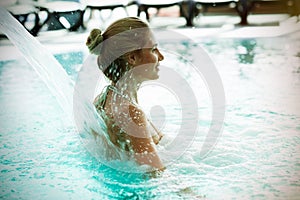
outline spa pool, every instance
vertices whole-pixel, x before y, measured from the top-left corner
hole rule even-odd
[[[214,62],[222,80],[226,97],[226,116],[222,132],[215,146],[205,158],[199,156],[201,136],[197,137],[192,144],[177,161],[168,167],[162,174],[155,178],[150,178],[140,174],[133,174],[115,170],[102,164],[89,153],[82,143],[73,122],[69,120],[45,85],[24,58],[12,59],[8,58],[0,60],[0,102],[1,106],[0,119],[0,199],[7,199],[173,199],[299,199],[300,193],[300,85],[300,37],[296,33],[274,38],[199,38],[195,41],[206,50]],[[75,82],[79,69],[86,58],[86,52],[74,49],[54,55]],[[202,119],[198,125],[203,130],[208,130],[210,123],[210,109],[209,102],[205,102],[198,107]],[[173,41],[173,43],[159,44],[163,47],[175,49],[182,55],[188,55],[190,49],[198,46]],[[169,123],[177,123],[170,118]]]

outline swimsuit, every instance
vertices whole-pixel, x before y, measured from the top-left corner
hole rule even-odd
[[[104,120],[107,126],[111,131],[112,132],[108,134],[112,142],[123,150],[130,151],[132,150],[130,143],[130,141],[126,133],[116,124],[114,119],[108,116],[104,108],[109,90],[111,90],[117,94],[118,94],[122,95],[115,90],[118,90],[114,87],[110,85],[109,85],[105,87],[101,93],[96,99],[94,103],[95,106],[99,114]]]

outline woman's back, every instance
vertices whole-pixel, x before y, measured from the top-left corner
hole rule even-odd
[[[127,135],[123,129],[119,127],[120,123],[121,122],[116,122],[116,117],[114,113],[115,113],[117,109],[119,110],[118,106],[122,106],[125,107],[125,105],[114,105],[113,100],[113,98],[119,98],[121,97],[112,97],[117,94],[113,91],[112,86],[110,86],[110,85],[105,88],[101,94],[97,96],[94,102],[94,104],[98,112],[101,116],[106,124],[108,136],[112,143],[123,150],[129,151],[133,149],[130,146],[130,141]],[[126,104],[129,104],[128,100]],[[115,111],[112,110],[115,109]]]

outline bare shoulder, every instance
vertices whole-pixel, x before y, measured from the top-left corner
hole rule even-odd
[[[130,103],[123,108],[126,109],[127,109],[128,115],[130,116],[128,116],[136,125],[141,126],[146,126],[146,118],[145,114],[141,108],[136,105]]]

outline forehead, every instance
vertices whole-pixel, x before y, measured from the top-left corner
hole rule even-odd
[[[152,31],[150,29],[146,35],[145,40],[146,40],[144,48],[151,48],[155,45],[157,44],[156,40]]]

